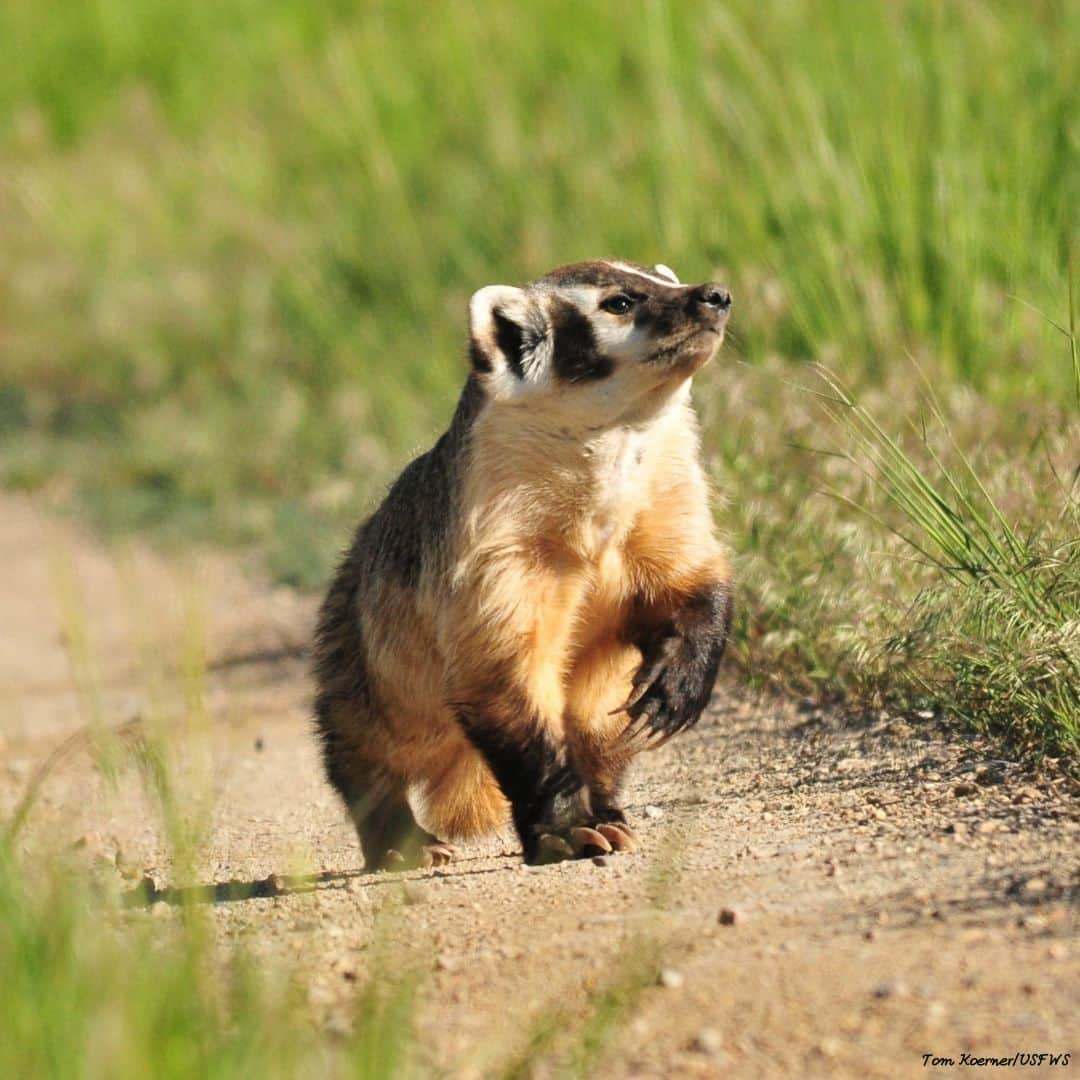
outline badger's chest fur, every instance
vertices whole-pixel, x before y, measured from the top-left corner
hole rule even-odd
[[[721,340],[731,298],[719,285],[681,286],[669,271],[613,261],[564,266],[522,290],[498,285],[480,290],[470,303],[471,373],[450,428],[434,448],[407,468],[377,512],[361,526],[323,605],[316,642],[317,718],[328,776],[353,814],[369,869],[449,858],[454,850],[444,841],[492,830],[511,816],[529,861],[632,847],[633,837],[618,800],[623,773],[635,752],[695,722],[707,703],[730,624],[730,571],[715,534],[689,393],[690,377],[713,355]],[[420,829],[412,805],[432,830]]]

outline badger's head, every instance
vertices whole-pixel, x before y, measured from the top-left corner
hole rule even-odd
[[[622,261],[596,261],[563,266],[524,288],[498,285],[480,289],[469,302],[472,367],[490,399],[558,414],[571,423],[575,417],[591,429],[646,418],[666,401],[713,356],[721,342],[731,305],[730,292],[714,282],[684,286],[667,266],[649,268]]]

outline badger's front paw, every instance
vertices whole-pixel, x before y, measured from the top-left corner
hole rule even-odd
[[[571,859],[584,858],[616,852],[629,852],[635,848],[635,836],[625,823],[597,822],[590,825],[582,825],[556,830],[540,832],[532,851],[526,852],[526,861],[533,865],[542,865]]]
[[[630,696],[623,708],[630,719],[626,732],[627,739],[642,738],[657,745],[696,722],[709,702],[716,674],[715,663],[684,642],[669,639],[659,654],[645,660],[634,679]]]

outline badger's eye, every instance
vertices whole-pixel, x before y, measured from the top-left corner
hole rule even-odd
[[[604,310],[611,313],[619,315],[625,314],[630,311],[634,304],[633,298],[623,293],[619,293],[609,297],[600,303],[600,307]]]

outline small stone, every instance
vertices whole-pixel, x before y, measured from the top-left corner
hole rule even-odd
[[[999,827],[997,822],[993,821],[983,821],[977,826],[976,831],[979,834],[985,835],[995,833],[998,831]]]
[[[312,1006],[319,1007],[324,1007],[333,1003],[336,995],[326,986],[322,984],[316,984],[309,987],[307,994],[308,1001]]]
[[[1044,916],[1035,914],[1029,914],[1021,916],[1017,923],[1021,928],[1036,932],[1044,931],[1048,925],[1048,921]]]
[[[448,972],[454,972],[457,968],[457,961],[451,956],[447,954],[440,954],[436,959],[435,967],[437,971]]]
[[[346,1018],[339,1016],[333,1016],[326,1023],[324,1029],[325,1033],[333,1039],[340,1041],[348,1039],[352,1034],[352,1028],[349,1022]]]
[[[873,996],[878,999],[887,999],[905,996],[906,992],[906,988],[903,983],[897,980],[891,980],[878,984],[874,989]]]
[[[427,903],[430,898],[429,890],[419,882],[407,881],[402,885],[402,897],[405,904],[409,906],[421,905]]]
[[[6,763],[6,769],[10,778],[19,781],[23,780],[30,773],[30,764],[27,760],[21,759],[14,759]]]
[[[824,1056],[828,1058],[835,1058],[843,1051],[843,1044],[842,1040],[834,1036],[827,1036],[819,1042],[818,1047],[819,1052]]]
[[[712,1057],[719,1055],[723,1049],[723,1040],[719,1032],[713,1028],[705,1028],[697,1032],[690,1045],[691,1050],[697,1053]]]
[[[254,750],[257,752],[262,752],[265,747],[265,743],[262,737],[260,736],[255,738],[254,743]]]
[[[645,817],[653,820],[661,818],[663,816],[664,812],[662,808],[653,804],[645,805],[643,812]]]
[[[1068,946],[1062,942],[1053,942],[1049,947],[1047,951],[1049,958],[1056,960],[1062,960],[1067,958],[1069,954]]]
[[[684,977],[680,971],[672,968],[664,968],[660,970],[658,977],[658,984],[663,987],[669,989],[677,989],[681,988],[684,982]]]
[[[989,765],[984,764],[977,767],[975,771],[975,781],[982,786],[996,785],[1002,783],[1004,779],[1004,772],[999,768],[995,768]]]
[[[1028,802],[1035,802],[1041,800],[1041,792],[1037,789],[1033,787],[1022,787],[1015,792],[1012,798],[1013,804],[1020,804]]]
[[[978,786],[970,781],[961,781],[953,787],[953,795],[959,798],[972,796],[978,793]]]
[[[593,865],[600,867],[607,867],[611,865],[611,858],[607,855],[602,854],[591,857]]]
[[[108,844],[104,837],[96,831],[88,831],[73,842],[71,849],[86,857],[96,865],[117,866],[119,851]]]
[[[944,828],[944,832],[959,836],[965,835],[968,831],[966,823],[959,821],[949,822]]]
[[[947,1012],[945,1005],[939,1001],[932,1001],[927,1004],[925,1016],[926,1023],[932,1026],[938,1025],[945,1019]]]
[[[873,817],[877,820],[882,821],[886,820],[888,816],[887,812],[880,806],[874,808],[872,812]]]
[[[1039,895],[1045,892],[1048,888],[1048,884],[1046,880],[1041,878],[1033,878],[1026,881],[1023,885],[1022,890],[1025,895]]]
[[[732,926],[742,919],[742,915],[737,909],[726,907],[719,912],[718,919],[719,924],[723,926]]]

